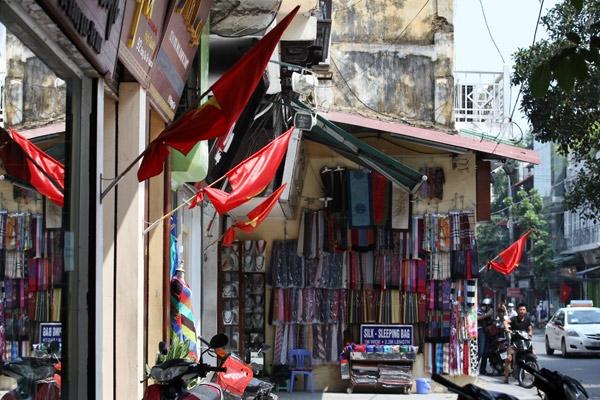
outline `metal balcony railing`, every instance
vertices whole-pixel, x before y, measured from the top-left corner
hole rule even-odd
[[[455,81],[454,106],[455,118],[455,122],[490,123],[500,124],[506,121],[505,98],[505,87],[507,78],[505,73],[501,72],[461,71],[455,71],[454,75]]]
[[[576,229],[572,229],[567,239],[568,247],[571,248],[600,242],[600,223],[592,226],[586,227],[581,227]]]

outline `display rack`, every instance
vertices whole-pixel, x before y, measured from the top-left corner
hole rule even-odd
[[[239,241],[228,247],[220,246],[219,251],[219,271],[218,284],[219,300],[218,304],[219,326],[219,332],[225,333],[229,338],[228,349],[245,358],[249,357],[249,352],[258,350],[263,346],[265,339],[265,256],[264,251],[265,241]]]
[[[349,358],[350,380],[350,385],[348,389],[348,393],[356,392],[395,393],[401,393],[406,394],[411,392],[413,384],[412,369],[415,358],[415,352],[397,353],[376,353],[350,352]]]

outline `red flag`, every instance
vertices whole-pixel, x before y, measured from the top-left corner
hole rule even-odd
[[[516,241],[503,251],[493,260],[489,264],[490,267],[505,275],[508,275],[514,271],[519,265],[527,239],[531,231],[529,230]],[[494,260],[500,259],[498,262]]]
[[[230,246],[235,239],[235,228],[247,232],[252,232],[269,214],[279,199],[281,194],[287,185],[283,184],[261,203],[247,214],[248,220],[246,221],[237,221],[230,227],[226,231],[223,238],[223,246]]]
[[[218,213],[222,215],[244,203],[262,192],[272,180],[287,150],[289,141],[294,128],[292,127],[286,132],[275,139],[257,152],[240,163],[225,174],[231,187],[230,193],[214,188],[209,187],[201,189],[194,198],[191,203],[190,208],[196,206],[198,202],[203,200],[205,194],[208,197]]]
[[[559,296],[560,302],[565,303],[571,298],[572,287],[566,283],[562,283]]]
[[[2,159],[4,167],[8,174],[18,179],[30,184],[41,194],[45,196],[50,200],[62,207],[64,204],[64,165],[50,156],[26,138],[11,128],[8,132],[2,129],[0,131],[0,158]]]
[[[138,173],[138,180],[142,181],[162,172],[164,163],[169,154],[168,146],[186,154],[200,141],[222,136],[229,132],[248,102],[266,68],[270,58],[283,33],[297,13],[299,6],[292,10],[275,28],[270,31],[246,54],[216,82],[210,89],[214,96],[199,108],[190,110],[161,133],[147,148]]]

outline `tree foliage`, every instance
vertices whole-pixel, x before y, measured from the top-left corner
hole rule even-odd
[[[509,218],[509,208],[512,212],[514,227],[515,240],[529,229],[533,230],[529,237],[529,245],[521,264],[536,276],[536,288],[543,289],[547,287],[548,279],[555,271],[550,231],[542,197],[535,189],[528,191],[522,189],[517,192],[513,198],[508,196],[508,178],[504,170],[495,174],[493,185],[494,199],[492,205],[493,215],[490,223],[479,226],[478,231],[478,254],[482,263],[491,260],[510,244],[509,239],[507,222]],[[488,272],[483,278],[488,281],[493,280],[497,282],[501,279],[496,272]],[[520,267],[519,272],[524,270]]]
[[[573,210],[580,210],[587,217],[597,219],[600,214],[600,189],[598,183],[600,178],[600,2],[567,0],[553,8],[541,20],[548,32],[550,38],[538,42],[526,49],[520,49],[515,55],[514,84],[521,85],[523,94],[521,108],[529,119],[535,139],[542,142],[555,142],[562,154],[570,156],[571,160],[581,168],[576,178],[567,185],[566,205]]]

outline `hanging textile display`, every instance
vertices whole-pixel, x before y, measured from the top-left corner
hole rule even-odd
[[[26,212],[11,212],[0,210],[0,285],[2,289],[2,298],[0,304],[0,361],[10,361],[19,357],[30,356],[31,344],[39,342],[39,327],[41,322],[59,322],[62,296],[63,246],[63,232],[59,229],[44,229],[44,219],[42,215]]]
[[[413,325],[413,343],[424,356],[426,371],[454,375],[471,374],[477,370],[472,354],[476,339],[476,282],[478,267],[474,212],[467,210],[411,216],[410,195],[394,186],[381,175],[361,170],[350,170],[339,167],[325,167],[319,171],[326,200],[323,210],[302,209],[297,240],[273,242],[270,267],[271,299],[271,319],[275,327],[274,348],[274,364],[286,364],[288,350],[295,348],[307,348],[317,363],[336,361],[345,341],[360,342],[360,324],[390,324]],[[443,192],[443,170],[435,171],[436,179],[428,189],[433,196],[441,196]],[[368,371],[360,379],[372,381]]]

